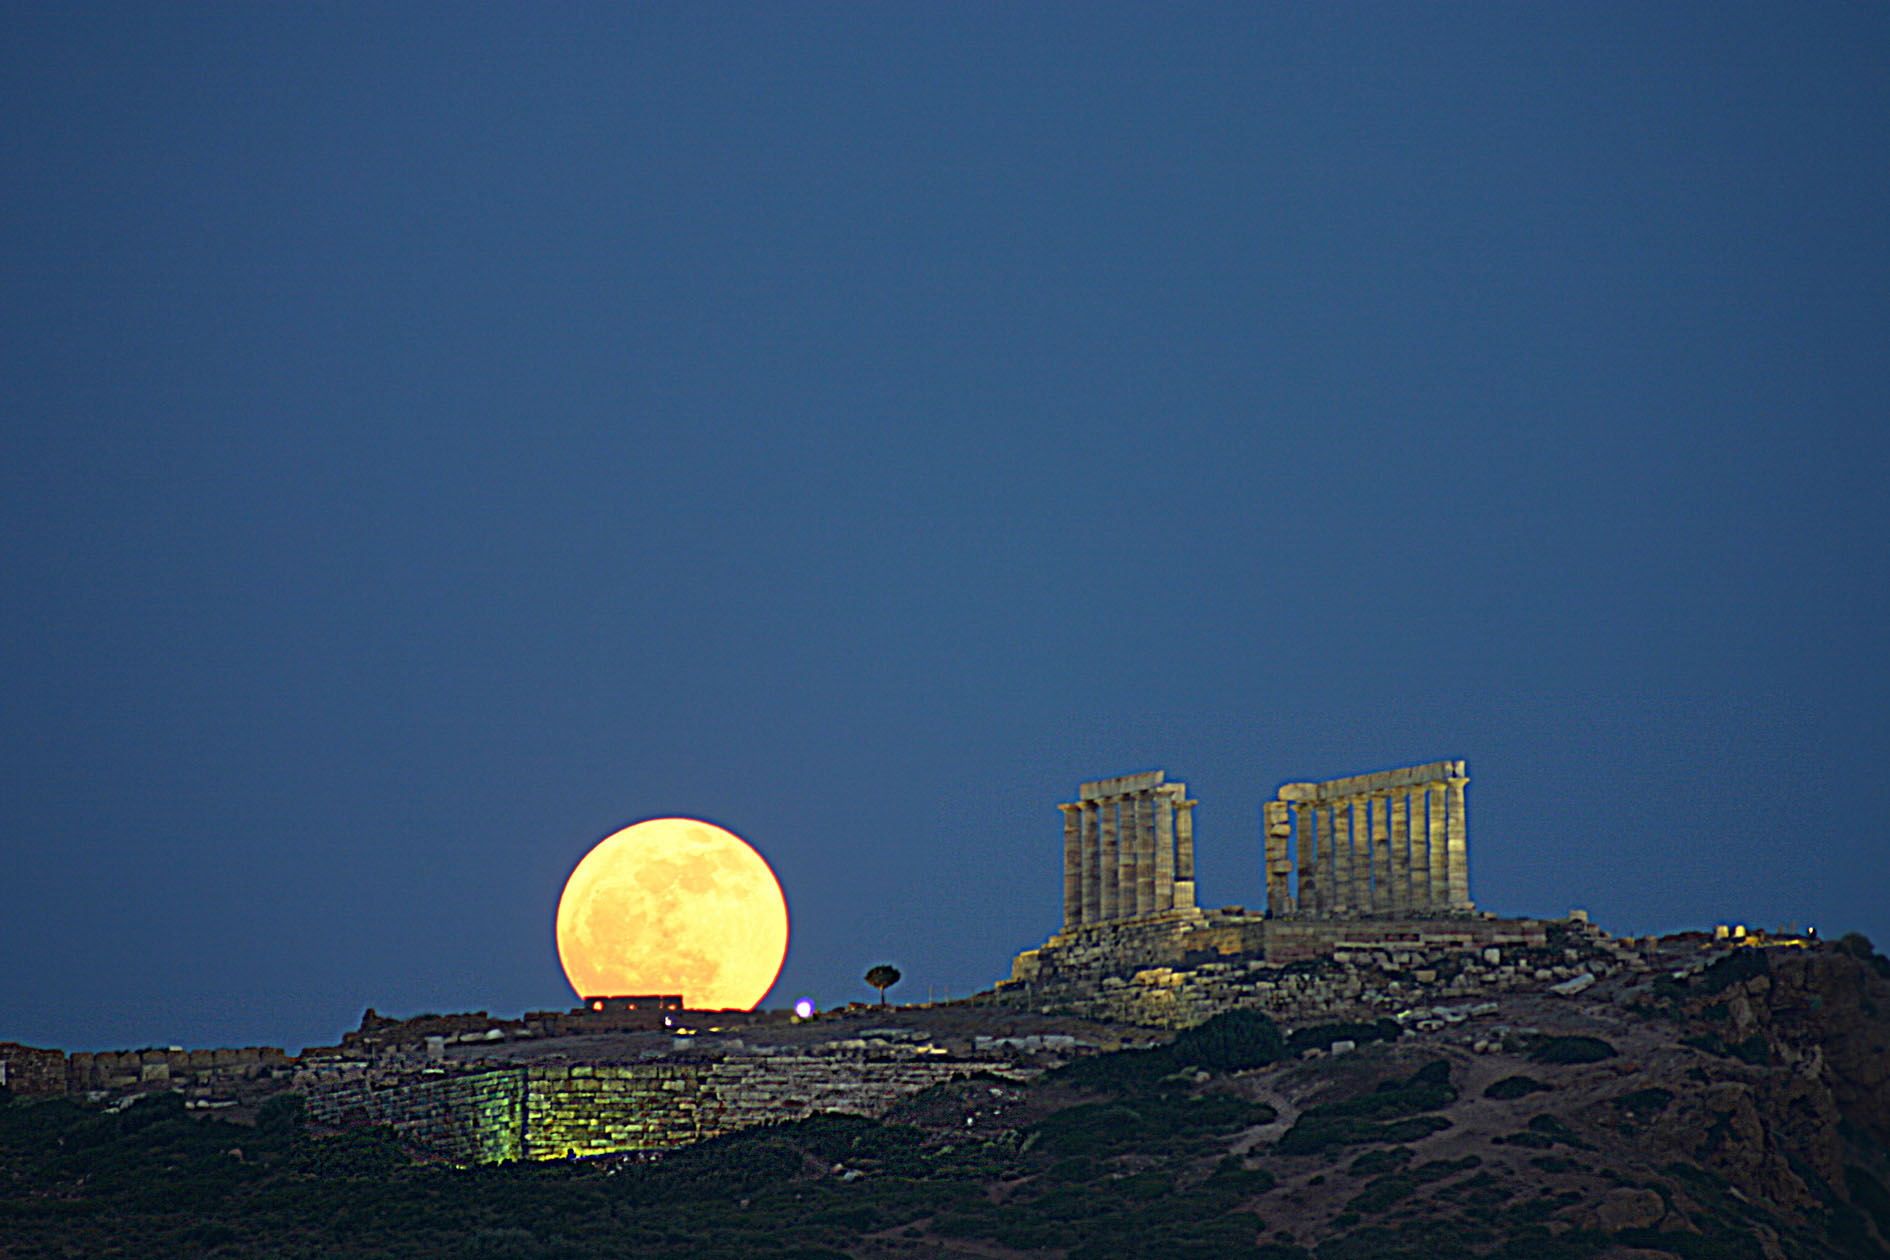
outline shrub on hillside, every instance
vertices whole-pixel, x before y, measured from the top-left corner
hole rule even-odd
[[[1736,948],[1707,967],[1699,976],[1698,985],[1707,994],[1719,993],[1730,986],[1769,972],[1769,956],[1765,951],[1754,948]]]
[[[1044,1079],[1082,1089],[1100,1092],[1133,1093],[1149,1089],[1176,1070],[1176,1063],[1169,1046],[1107,1052],[1075,1059],[1046,1073]]]
[[[1890,978],[1890,959],[1876,952],[1870,939],[1862,933],[1852,932],[1840,938],[1836,945],[1838,950],[1858,958],[1866,963],[1881,976]]]
[[[1233,1071],[1264,1066],[1276,1062],[1284,1056],[1286,1041],[1276,1024],[1264,1014],[1249,1010],[1235,1010],[1225,1012],[1179,1034],[1169,1048],[1177,1066],[1195,1066],[1225,1071]]]
[[[1584,1064],[1598,1062],[1614,1057],[1618,1053],[1610,1043],[1595,1037],[1572,1035],[1549,1038],[1534,1047],[1529,1056],[1533,1061],[1548,1064]]]
[[[1414,1141],[1451,1125],[1447,1119],[1418,1113],[1435,1111],[1455,1101],[1459,1093],[1449,1082],[1449,1062],[1439,1059],[1426,1064],[1406,1079],[1384,1081],[1372,1092],[1307,1108],[1279,1142],[1277,1149],[1288,1154],[1308,1153],[1336,1146]]]
[[[1370,1023],[1343,1022],[1314,1025],[1294,1030],[1286,1039],[1286,1050],[1292,1054],[1298,1054],[1308,1049],[1327,1049],[1334,1041],[1349,1040],[1361,1045],[1376,1041],[1395,1041],[1402,1035],[1402,1028],[1394,1020],[1383,1018]]]
[[[1523,1097],[1535,1092],[1547,1091],[1553,1089],[1550,1085],[1524,1075],[1513,1075],[1501,1079],[1488,1086],[1483,1093],[1486,1098],[1505,1100]]]
[[[1611,1100],[1613,1106],[1626,1113],[1645,1115],[1657,1114],[1670,1105],[1675,1096],[1670,1090],[1658,1087],[1651,1087],[1619,1096]]]

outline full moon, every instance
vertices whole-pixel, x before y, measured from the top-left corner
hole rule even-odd
[[[564,972],[579,997],[680,994],[691,1009],[752,1009],[772,987],[784,960],[788,936],[787,906],[777,879],[763,857],[732,832],[702,821],[664,817],[637,823],[604,838],[576,865],[563,890],[556,914],[556,942]]]

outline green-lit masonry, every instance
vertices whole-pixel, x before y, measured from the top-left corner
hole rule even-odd
[[[557,1158],[676,1146],[727,1131],[829,1111],[876,1115],[904,1096],[974,1071],[1016,1076],[1017,1069],[999,1062],[909,1058],[888,1061],[829,1055],[753,1055],[708,1060],[618,1064],[494,1066],[456,1072],[412,1073],[331,1082],[312,1087],[307,1098],[311,1118],[324,1125],[388,1124],[411,1143],[457,1164]]]

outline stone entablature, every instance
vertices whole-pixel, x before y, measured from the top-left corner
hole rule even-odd
[[[1267,910],[1270,917],[1420,916],[1474,911],[1468,888],[1467,830],[1464,791],[1468,781],[1464,760],[1449,760],[1314,783],[1287,783],[1263,809]]]
[[[1157,770],[1080,784],[1076,800],[1059,806],[1064,815],[1064,930],[1093,924],[1123,921],[1195,907],[1192,809],[1197,802],[1187,799],[1186,784],[1165,782],[1165,772]]]

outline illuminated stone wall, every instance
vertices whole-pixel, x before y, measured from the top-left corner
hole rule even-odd
[[[672,1147],[728,1131],[833,1111],[876,1116],[903,1098],[954,1077],[980,1072],[1017,1076],[1020,1071],[1007,1063],[912,1056],[878,1059],[847,1055],[749,1055],[697,1061],[674,1060],[633,1064],[530,1065],[441,1072],[384,1071],[311,1085],[307,1099],[311,1119],[328,1128],[387,1123],[405,1139],[443,1159],[463,1163],[559,1158]]]
[[[697,1065],[682,1062],[624,1065],[533,1066],[527,1069],[529,1086],[523,1157],[545,1159],[674,1146],[706,1136],[700,1123],[700,1073]]]

